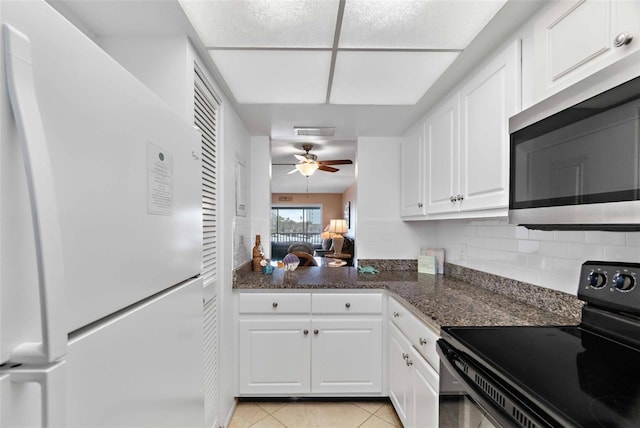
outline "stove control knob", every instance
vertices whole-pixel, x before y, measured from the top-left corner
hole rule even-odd
[[[636,280],[634,276],[626,274],[618,273],[613,277],[613,283],[616,288],[621,291],[628,291],[632,289],[636,284]]]
[[[587,278],[588,283],[591,287],[596,288],[600,288],[604,287],[607,281],[606,277],[603,273],[599,273],[594,271],[591,271]]]

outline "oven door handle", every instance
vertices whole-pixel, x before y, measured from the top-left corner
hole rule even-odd
[[[515,421],[505,414],[503,410],[498,407],[475,389],[477,388],[467,380],[461,369],[456,366],[452,360],[447,350],[450,346],[442,339],[438,339],[436,350],[440,357],[440,362],[446,369],[463,387],[467,395],[477,404],[482,408],[484,414],[494,425],[501,426],[513,426]]]

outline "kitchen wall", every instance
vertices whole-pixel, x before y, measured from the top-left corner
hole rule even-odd
[[[430,237],[431,228],[428,222],[403,222],[400,217],[400,138],[390,137],[359,137],[357,143],[357,206],[356,221],[357,225],[356,250],[358,259],[416,259],[420,248]]]
[[[271,203],[274,205],[322,205],[322,222],[323,228],[328,225],[331,219],[343,218],[343,206],[342,202],[343,198],[343,194],[323,193],[299,194],[289,194],[275,193],[271,195]],[[292,199],[289,201],[280,201],[279,197],[288,197]]]

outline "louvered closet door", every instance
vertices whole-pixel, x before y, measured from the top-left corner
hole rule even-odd
[[[202,275],[205,291],[204,314],[204,371],[205,427],[209,428],[219,426],[217,420],[219,411],[218,406],[219,389],[218,350],[218,292],[217,269],[217,213],[218,203],[217,170],[217,116],[219,104],[215,97],[204,81],[200,73],[196,68],[195,75],[195,88],[194,110],[195,124],[200,130],[202,137],[202,196],[203,218],[203,266]]]

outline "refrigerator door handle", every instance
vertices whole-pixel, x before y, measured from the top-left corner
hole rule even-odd
[[[4,24],[6,74],[10,101],[21,143],[29,193],[35,240],[41,321],[42,343],[22,343],[13,349],[10,361],[28,364],[44,364],[52,362],[66,354],[67,335],[62,321],[64,290],[64,280],[61,236],[52,170],[44,129],[35,89],[35,84],[31,59],[31,43],[27,37],[11,26]]]
[[[41,424],[42,428],[57,428],[67,426],[66,422],[65,383],[65,362],[62,361],[44,368],[23,368],[21,367],[9,370],[11,382],[18,383],[36,383],[40,384],[41,392]]]

